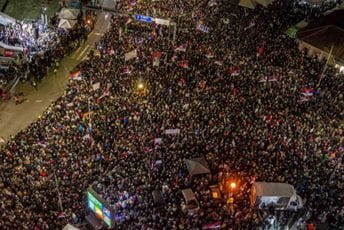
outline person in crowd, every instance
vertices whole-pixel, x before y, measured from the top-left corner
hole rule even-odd
[[[175,42],[169,35],[169,27],[133,21],[127,16],[112,16],[110,29],[96,46],[97,50],[91,52],[87,60],[77,66],[82,78],[70,81],[63,95],[50,105],[48,109],[24,130],[12,137],[0,151],[0,226],[5,229],[59,229],[69,222],[77,224],[85,219],[85,192],[90,185],[114,209],[116,229],[200,229],[209,223],[220,222],[222,229],[257,229],[268,224],[266,220],[278,216],[279,223],[286,223],[295,213],[290,212],[278,213],[272,209],[258,211],[250,206],[249,195],[253,181],[279,182],[292,184],[305,202],[303,213],[308,213],[307,225],[325,224],[330,229],[339,229],[343,224],[343,167],[338,167],[343,151],[343,75],[331,67],[326,68],[325,76],[320,83],[324,64],[315,57],[308,57],[298,50],[296,42],[283,32],[302,18],[292,10],[292,2],[276,0],[267,9],[258,6],[255,10],[249,11],[237,6],[222,4],[200,6],[177,0],[161,1],[121,1],[122,10],[164,18],[179,22]],[[212,199],[209,186],[218,183],[224,175],[240,179],[240,186],[231,199],[216,201]],[[184,159],[204,156],[211,170],[211,176],[190,176]],[[192,188],[200,205],[200,210],[196,216],[188,215],[181,189]],[[165,202],[164,207],[155,207],[151,193],[159,189]],[[126,61],[124,55],[136,49],[138,56]],[[180,129],[178,135],[166,135],[165,129]]]

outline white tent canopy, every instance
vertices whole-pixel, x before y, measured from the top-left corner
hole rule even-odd
[[[270,4],[271,4],[273,0],[255,0],[257,3],[263,5],[265,7],[266,7]]]
[[[16,19],[13,18],[5,14],[0,12],[0,24],[5,26],[9,24],[13,24],[16,23]]]
[[[191,176],[193,175],[204,174],[210,173],[209,165],[203,157],[199,158],[186,159],[185,162],[187,166],[187,168]]]
[[[253,0],[240,0],[239,5],[247,8],[254,9],[256,6],[256,2]]]
[[[254,182],[253,185],[256,191],[256,196],[263,196],[282,197],[290,197],[296,194],[295,191],[294,187],[291,185],[286,183],[282,183],[262,182]]]
[[[78,9],[66,8],[62,8],[60,12],[59,13],[59,17],[60,19],[75,20],[77,19],[79,14],[80,14],[80,10]]]
[[[58,26],[59,28],[68,29],[72,29],[75,25],[78,22],[75,20],[70,20],[64,19],[60,19]]]
[[[79,230],[81,229],[77,228],[70,224],[68,224],[62,229],[65,230]]]

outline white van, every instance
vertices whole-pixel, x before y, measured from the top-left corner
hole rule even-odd
[[[258,182],[257,182],[252,185],[250,197],[252,207],[256,207],[260,209],[266,209],[272,206],[276,210],[297,210],[303,208],[303,203],[301,197],[297,195],[295,190],[293,186],[289,184],[283,183]]]
[[[191,189],[185,189],[181,191],[185,200],[186,206],[187,209],[189,214],[196,214],[199,210],[200,209],[199,204],[195,196],[195,195]]]

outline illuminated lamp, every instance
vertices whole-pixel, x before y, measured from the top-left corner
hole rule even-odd
[[[139,83],[138,85],[138,89],[143,89],[144,88],[144,84],[143,83]]]
[[[233,189],[235,189],[237,186],[235,182],[231,182],[230,184],[230,188]]]

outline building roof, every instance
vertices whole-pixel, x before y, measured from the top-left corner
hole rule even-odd
[[[256,196],[261,196],[280,197],[290,197],[294,195],[295,195],[295,191],[292,185],[284,183],[280,183],[262,182],[255,182],[253,185],[256,191]]]
[[[310,23],[305,27],[299,30],[297,35],[300,40],[313,46],[324,51],[324,52],[329,53],[333,45],[333,50],[332,54],[336,60],[344,63],[344,10],[337,10],[327,15],[324,15],[318,19]]]

